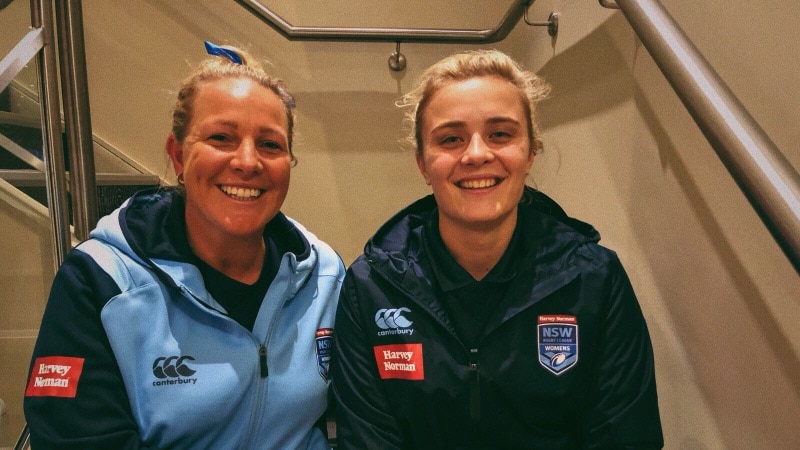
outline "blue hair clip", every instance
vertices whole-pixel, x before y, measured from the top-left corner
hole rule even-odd
[[[243,62],[239,55],[231,51],[216,45],[208,41],[204,41],[205,47],[208,54],[225,58],[236,64],[242,65]]]

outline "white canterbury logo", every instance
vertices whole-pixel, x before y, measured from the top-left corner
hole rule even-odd
[[[378,327],[384,331],[378,331],[378,336],[402,334],[412,335],[414,330],[410,328],[413,322],[408,320],[403,314],[412,312],[408,308],[404,307],[399,308],[381,309],[375,313],[375,322]]]

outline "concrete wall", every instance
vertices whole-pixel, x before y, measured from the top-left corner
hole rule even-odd
[[[795,448],[800,441],[797,419],[800,415],[800,279],[765,229],[622,16],[591,1],[538,0],[529,12],[531,20],[545,20],[551,10],[561,12],[560,35],[552,40],[543,28],[519,24],[507,39],[491,46],[505,51],[539,73],[553,85],[552,97],[541,106],[546,150],[537,159],[529,182],[559,201],[570,214],[594,224],[603,236],[602,242],[618,252],[629,273],[645,313],[655,346],[661,411],[668,449],[710,449]],[[374,230],[399,208],[428,192],[409,152],[397,142],[404,136],[401,113],[392,105],[425,67],[448,54],[476,46],[402,44],[409,67],[402,73],[391,72],[386,64],[394,43],[290,42],[236,4],[205,0],[133,0],[125,2],[99,0],[83,2],[93,126],[96,134],[152,172],[170,179],[163,143],[169,130],[169,112],[179,80],[204,56],[202,40],[240,45],[272,63],[272,72],[285,79],[297,99],[296,153],[300,158],[284,210],[334,246],[349,265]],[[708,2],[663,0],[664,4],[796,168],[800,166],[800,94],[795,86],[800,74],[794,43],[798,42],[800,4],[791,0]],[[294,25],[492,28],[508,7],[508,1],[317,2],[281,0],[268,3]]]

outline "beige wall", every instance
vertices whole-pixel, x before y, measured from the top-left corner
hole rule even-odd
[[[795,320],[800,313],[800,280],[733,182],[619,12],[543,63],[539,72],[554,84],[553,96],[542,110],[549,152],[539,160],[538,185],[597,226],[604,235],[604,242],[619,252],[628,269],[649,322],[656,350],[659,390],[668,448],[795,448],[800,440],[796,425],[800,407],[800,328]],[[797,2],[782,1],[756,5],[735,1],[711,6],[676,0],[663,3],[794,165],[800,167],[800,143],[797,125],[800,99],[795,87],[800,68],[789,49],[800,13]],[[580,15],[588,9],[585,2],[563,2],[565,28],[571,14]]]
[[[649,323],[655,349],[661,409],[668,449],[793,448],[800,442],[800,325],[800,279],[765,229],[622,16],[591,1],[539,0],[530,11],[532,20],[544,20],[552,9],[562,13],[559,37],[551,40],[544,29],[519,24],[507,39],[495,45],[542,74],[553,86],[552,97],[541,106],[546,150],[537,159],[530,182],[560,202],[570,214],[594,224],[604,237],[602,242],[619,253],[629,273]],[[349,265],[376,227],[401,207],[428,192],[408,151],[400,147],[402,116],[392,105],[423,68],[447,54],[475,46],[402,44],[409,68],[398,75],[386,67],[393,43],[290,42],[237,5],[209,0],[133,0],[125,2],[93,0],[83,2],[94,133],[159,176],[170,174],[163,152],[174,88],[193,64],[204,57],[202,40],[241,45],[273,63],[273,72],[286,80],[297,98],[299,116],[295,150],[301,162],[293,171],[292,187],[284,209],[334,246]],[[707,2],[663,0],[664,4],[796,168],[800,166],[800,94],[795,85],[800,76],[796,52],[800,6],[795,0]],[[509,3],[492,1],[309,2],[284,0],[269,3],[295,25],[492,27]],[[382,6],[342,7],[347,3]]]
[[[38,329],[49,285],[54,273],[54,266],[51,248],[51,236],[46,210],[34,202],[20,200],[14,188],[0,179],[0,229],[6,238],[0,240],[0,336],[0,398],[5,404],[6,410],[0,421],[0,449],[13,444],[17,439],[24,423],[22,412],[22,400],[30,356]]]

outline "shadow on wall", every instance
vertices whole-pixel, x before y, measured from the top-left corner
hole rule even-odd
[[[777,413],[775,406],[786,402],[786,392],[773,388],[778,380],[785,380],[794,394],[788,397],[800,398],[800,361],[790,341],[768,305],[769,300],[761,294],[744,261],[736,253],[723,228],[713,214],[713,207],[705,200],[698,183],[705,181],[692,175],[688,168],[690,161],[685,161],[670,139],[649,102],[649,95],[637,84],[634,97],[638,111],[643,117],[650,133],[659,144],[658,151],[665,171],[670,171],[677,180],[693,219],[701,228],[694,231],[716,256],[713,266],[719,267],[715,275],[703,276],[711,267],[698,267],[700,261],[694,258],[691,250],[675,255],[671,262],[662,256],[655,256],[669,267],[654,267],[672,276],[657,279],[663,282],[659,289],[671,300],[666,305],[673,315],[679,334],[689,340],[684,347],[692,361],[714,360],[714,364],[701,364],[695,367],[695,372],[709,401],[721,415],[746,405],[756,421],[765,421],[764,427],[779,433],[794,429],[795,417],[778,413],[779,420],[769,420],[756,411],[773,411],[766,416]],[[655,255],[675,254],[675,249],[686,248],[680,218],[676,217],[657,223],[640,224],[648,227],[661,226],[661,240],[644,239],[648,253]],[[709,294],[703,298],[687,296],[674,280],[692,278],[708,285],[704,290]],[[635,220],[649,206],[647,197],[632,203],[630,211]],[[723,429],[735,427],[735,419],[717,418]],[[714,151],[705,144],[700,151]],[[675,259],[680,259],[681,263],[675,265]],[[732,195],[741,195],[738,190]],[[732,295],[719,295],[728,292]]]
[[[569,49],[553,58],[539,72],[553,87],[551,98],[540,106],[544,130],[586,121],[624,103],[633,103],[635,110],[631,121],[600,132],[612,134],[625,133],[630,135],[629,143],[640,148],[620,149],[608,148],[604,157],[612,171],[630,166],[614,183],[625,188],[624,201],[638,246],[642,249],[670,316],[670,322],[683,344],[681,349],[691,363],[699,387],[729,448],[741,448],[747,442],[769,442],[779,447],[790,444],[797,437],[796,422],[800,392],[800,360],[769,306],[769,300],[761,294],[744,261],[739,258],[714,213],[715,206],[705,200],[700,186],[709,181],[687,169],[699,163],[713,151],[688,117],[672,91],[664,88],[665,80],[658,78],[655,84],[634,75],[634,69],[655,70],[644,48],[632,41],[631,58],[621,53],[613,38],[630,35],[631,31],[622,14],[615,14],[600,27]],[[670,135],[689,136],[678,148]],[[675,108],[674,117],[657,108],[665,104]],[[653,150],[658,152],[659,166],[652,164]],[[729,195],[742,195],[736,188]],[[641,122],[646,129],[634,129]]]
[[[551,96],[540,104],[540,120],[542,128],[546,129],[592,117],[630,100],[631,96],[631,77],[629,63],[616,46],[612,37],[614,33],[623,33],[628,26],[623,16],[616,14],[611,16],[606,22],[571,47],[550,59],[537,73],[545,79],[552,87]]]
[[[306,225],[340,252],[347,265],[360,254],[366,241],[384,221],[401,208],[429,191],[418,171],[412,151],[400,143],[405,134],[401,110],[394,105],[398,95],[382,92],[315,92],[295,92],[299,114],[295,149],[299,162],[293,170],[292,186],[288,200],[288,213]]]

